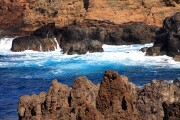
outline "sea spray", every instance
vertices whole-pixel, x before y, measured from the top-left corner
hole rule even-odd
[[[1,39],[0,48],[0,94],[1,92],[0,101],[1,101],[0,108],[0,116],[7,117],[11,115],[15,118],[17,117],[17,106],[18,100],[21,95],[28,94],[38,94],[42,91],[47,91],[52,80],[55,79],[64,84],[71,86],[73,83],[74,79],[80,76],[85,76],[89,79],[94,83],[99,83],[101,80],[105,70],[114,70],[119,72],[120,74],[128,76],[130,81],[134,83],[138,86],[141,86],[149,82],[153,79],[164,79],[171,80],[180,77],[180,66],[179,62],[175,62],[171,57],[165,56],[147,56],[142,52],[138,50],[142,48],[152,46],[152,44],[140,45],[125,45],[117,46],[107,45],[103,45],[104,52],[100,53],[88,53],[84,55],[72,55],[62,54],[59,47],[58,43],[55,51],[41,52],[34,51],[28,50],[21,52],[14,52],[10,51],[13,38],[9,39],[5,39]]]
[[[54,38],[56,44],[55,51],[61,51],[60,45],[59,44],[56,38]]]
[[[4,39],[0,39],[0,52],[9,52],[11,48],[12,44],[12,42],[14,38],[2,38]]]

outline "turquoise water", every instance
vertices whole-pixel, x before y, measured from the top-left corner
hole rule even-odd
[[[53,79],[56,79],[60,82],[72,86],[74,78],[81,76],[85,76],[89,79],[95,84],[100,83],[105,70],[112,70],[117,71],[121,74],[129,76],[129,80],[138,86],[141,86],[149,82],[154,79],[165,79],[171,81],[180,76],[180,63],[172,60],[172,58],[166,56],[150,57],[146,56],[141,52],[139,50],[140,48],[145,47],[152,46],[152,44],[140,45],[113,46],[107,45],[103,45],[105,52],[101,53],[88,53],[84,55],[73,55],[69,56],[60,52],[60,48],[56,47],[57,49],[56,51],[48,52],[39,52],[31,51],[19,52],[15,53],[10,51],[12,40],[11,38],[0,39],[0,119],[10,119],[14,120],[18,119],[17,111],[17,107],[18,101],[20,96],[26,94],[32,95],[33,94],[38,94],[42,91],[48,91],[50,84]]]

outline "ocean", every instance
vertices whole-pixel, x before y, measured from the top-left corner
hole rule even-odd
[[[61,50],[58,46],[55,46],[56,50],[47,52],[37,52],[29,50],[22,52],[14,52],[10,51],[12,43],[13,38],[4,38],[0,40],[0,119],[17,120],[18,118],[17,108],[19,97],[26,94],[30,95],[34,94],[38,94],[42,91],[47,92],[50,86],[52,80],[56,79],[60,82],[72,87],[74,79],[80,76],[85,76],[95,84],[97,84],[101,82],[103,75],[105,70],[109,70],[118,71],[120,74],[128,76],[130,81],[140,87],[154,79],[162,80],[167,80],[170,82],[176,78],[180,77],[180,62],[175,62],[171,57],[165,56],[147,56],[138,49],[145,47],[149,47],[154,44],[147,44],[143,45],[139,44],[129,45],[121,45],[117,46],[109,45],[103,45],[104,53],[88,53],[84,55],[72,55],[62,54]]]

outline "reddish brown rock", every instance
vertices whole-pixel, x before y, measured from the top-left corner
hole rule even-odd
[[[153,80],[152,83],[149,83],[144,86],[145,87],[140,88],[137,90],[136,99],[135,101],[136,107],[139,111],[140,119],[142,120],[146,120],[148,117],[148,120],[162,120],[166,115],[165,111],[164,113],[163,104],[165,102],[170,104],[173,103],[180,103],[180,83],[179,81],[172,83],[168,83],[168,81],[163,80],[159,81],[157,80]],[[169,110],[172,112],[174,111]]]
[[[137,88],[133,83],[129,82],[127,77],[120,75],[116,72],[110,71],[106,71],[103,78],[101,85],[95,85],[89,80],[85,77],[80,77],[75,80],[72,89],[67,86],[59,83],[55,79],[52,83],[48,93],[41,93],[37,95],[28,96],[28,95],[21,96],[18,105],[18,114],[20,120],[29,120],[33,119],[40,120],[57,120],[61,119],[74,120],[133,120],[171,120],[179,120],[180,86],[180,81],[176,80],[172,83],[168,83],[168,81],[164,80],[154,80],[150,83],[141,88]]]
[[[167,120],[178,120],[180,117],[180,103],[176,102],[171,104],[167,103],[163,103],[164,114],[165,114],[164,118],[162,119]]]
[[[118,72],[106,71],[103,78],[102,83],[101,82],[99,93],[96,101],[97,109],[103,114],[105,119],[120,119],[124,120],[128,118],[129,119],[139,120],[138,119],[138,113],[133,103],[134,99],[134,95],[135,85],[129,82],[128,83],[128,79],[126,76],[122,76],[117,73]]]
[[[72,108],[71,118],[73,119],[82,120],[88,120],[86,119],[95,120],[99,120],[103,117],[102,116],[98,110],[96,108],[96,98],[98,94],[99,86],[94,85],[92,82],[85,77],[80,77],[76,79],[75,78],[73,89],[72,87],[71,94],[71,101],[70,105]]]
[[[107,20],[115,22],[116,24],[120,24],[130,22],[143,22],[147,24],[154,25],[158,25],[158,26],[162,25],[162,21],[168,16],[170,16],[179,11],[180,7],[178,0],[122,0],[67,0],[69,1],[63,0],[0,0],[0,27],[3,28],[13,29],[17,29],[25,31],[32,31],[48,23],[55,22],[60,27],[65,26],[74,22],[75,20],[80,22],[86,19],[101,20]]]

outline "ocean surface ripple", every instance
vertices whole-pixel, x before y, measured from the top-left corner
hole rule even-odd
[[[100,83],[105,70],[112,70],[117,71],[121,74],[129,76],[129,80],[138,86],[141,86],[149,82],[154,79],[165,79],[171,81],[180,76],[180,62],[175,62],[171,57],[165,56],[158,56],[154,57],[150,56],[145,56],[139,49],[152,46],[154,44],[138,45],[140,44],[132,45],[125,45],[117,46],[107,45],[103,45],[104,51],[103,53],[88,53],[84,55],[69,55],[60,53],[60,48],[54,51],[44,52],[37,52],[28,50],[23,52],[11,52],[10,50],[12,43],[13,38],[4,38],[0,40],[0,119],[7,119],[14,120],[18,119],[17,110],[17,104],[20,96],[26,94],[32,95],[33,94],[38,94],[42,91],[48,91],[50,84],[53,79],[57,79],[61,83],[71,86],[73,85],[73,80],[77,77],[81,76],[85,76],[89,79],[96,84]]]

